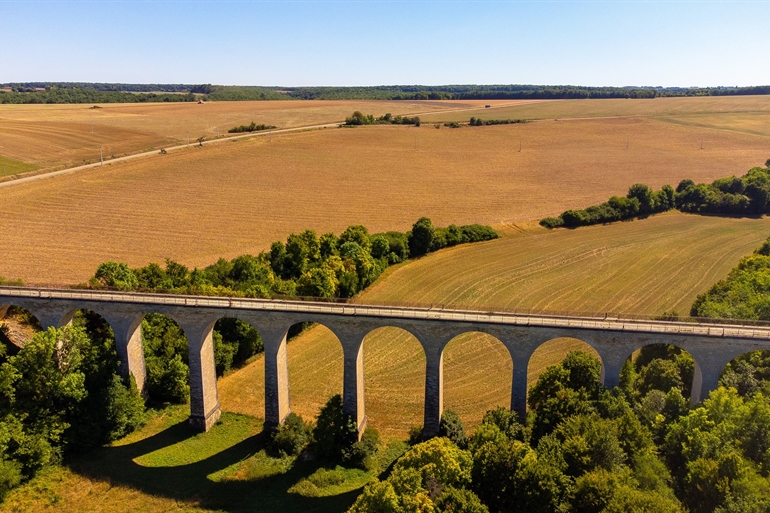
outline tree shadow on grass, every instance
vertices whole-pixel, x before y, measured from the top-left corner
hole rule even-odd
[[[134,460],[150,453],[184,441],[195,435],[185,422],[180,422],[150,437],[129,445],[103,448],[74,460],[69,465],[72,470],[93,480],[128,486],[148,494],[180,501],[197,503],[200,507],[231,512],[339,512],[347,510],[361,491],[356,490],[329,497],[312,498],[286,492],[290,487],[322,466],[317,462],[297,460],[287,472],[252,479],[213,481],[208,476],[246,459],[264,449],[268,438],[267,433],[261,432],[209,457],[191,464],[163,467],[149,467],[141,465]]]

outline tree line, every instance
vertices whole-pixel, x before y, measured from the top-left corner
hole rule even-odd
[[[228,133],[241,133],[268,130],[277,128],[275,127],[277,126],[262,124],[257,125],[253,120],[249,125],[242,125],[234,127],[228,130]]]
[[[347,126],[353,126],[368,125],[383,124],[410,125],[421,126],[420,118],[417,116],[411,117],[398,115],[393,117],[391,113],[375,118],[372,114],[366,115],[356,110],[350,117],[347,117],[344,124]]]
[[[361,225],[350,226],[339,236],[329,232],[319,236],[312,230],[290,235],[285,242],[275,241],[268,250],[256,256],[242,255],[231,260],[222,259],[202,269],[192,269],[169,259],[164,268],[155,263],[133,270],[123,263],[111,262],[101,263],[86,287],[218,296],[259,298],[307,296],[317,298],[349,298],[373,283],[388,266],[449,246],[498,238],[498,234],[490,226],[476,225],[434,227],[430,219],[423,217],[417,221],[409,232],[391,231],[372,235]],[[189,397],[187,341],[178,325],[167,317],[156,314],[148,314],[142,324],[148,389],[151,397],[160,401],[185,402]],[[220,319],[214,326],[213,340],[217,375],[221,376],[231,368],[241,366],[253,356],[263,351],[263,343],[257,331],[249,324],[236,319]],[[305,326],[295,326],[288,335],[295,336]]]
[[[518,124],[525,123],[528,121],[525,119],[497,119],[483,120],[480,118],[471,117],[469,123],[470,126],[482,126],[497,125]]]
[[[71,104],[94,103],[145,103],[168,102],[194,102],[199,99],[192,93],[183,94],[165,93],[136,93],[120,91],[107,91],[85,88],[54,88],[44,91],[21,92],[15,91],[0,91],[0,104]]]
[[[673,209],[691,213],[726,215],[755,216],[768,213],[770,205],[770,159],[763,167],[755,167],[739,178],[734,176],[715,180],[710,184],[696,184],[690,179],[682,180],[674,190],[670,185],[665,185],[657,192],[642,184],[633,184],[625,197],[612,196],[607,202],[584,209],[564,211],[558,218],[549,217],[541,220],[540,224],[547,228],[565,227],[570,228],[595,224],[607,223],[639,217],[643,217]]]
[[[695,88],[665,87],[608,87],[521,85],[461,85],[441,86],[405,85],[361,87],[291,87],[229,86],[206,84],[117,84],[65,82],[0,83],[0,87],[10,87],[10,92],[0,92],[0,103],[103,103],[159,101],[193,101],[199,98],[210,101],[292,100],[447,100],[512,99],[561,99],[620,98],[649,99],[659,97],[672,97],[746,95],[761,95],[770,94],[770,86]],[[131,98],[133,92],[143,94],[133,94],[144,99]],[[46,91],[36,91],[35,88],[46,88]],[[189,93],[185,94],[155,94],[159,93]],[[69,91],[62,94],[56,91]]]

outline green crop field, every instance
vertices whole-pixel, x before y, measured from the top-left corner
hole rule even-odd
[[[550,232],[538,227],[520,230],[510,227],[503,239],[444,250],[388,271],[376,284],[355,299],[361,303],[436,306],[507,311],[562,311],[595,313],[616,312],[654,315],[673,310],[686,315],[694,298],[728,273],[738,260],[755,249],[770,233],[770,219],[721,218],[669,213],[644,220]],[[399,330],[383,328],[365,338],[364,357],[367,412],[370,424],[384,433],[403,436],[411,425],[422,424],[425,357],[416,339]],[[477,424],[486,410],[498,405],[510,405],[512,363],[503,346],[488,335],[470,334],[451,341],[445,352],[445,408],[456,410],[469,426]],[[342,350],[332,333],[318,325],[290,343],[288,349],[292,410],[311,418],[330,395],[342,391]],[[225,410],[263,416],[263,363],[262,358],[220,380],[220,399]],[[531,382],[548,365],[559,361],[568,350],[589,347],[577,340],[561,339],[542,347],[535,354],[529,368]]]

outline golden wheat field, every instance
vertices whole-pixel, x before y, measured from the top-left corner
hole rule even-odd
[[[356,109],[379,116],[388,112],[398,115],[473,108],[483,106],[484,101],[443,102],[439,101],[401,101],[397,102],[359,101],[255,101],[241,102],[126,104],[100,104],[97,109],[90,105],[0,105],[0,155],[36,165],[42,168],[59,168],[99,161],[101,145],[106,159],[156,148],[191,142],[202,136],[210,139],[227,135],[227,129],[253,121],[259,124],[275,125],[280,128],[291,128],[328,123],[341,122]],[[506,101],[494,105],[509,105],[517,102]]]
[[[446,249],[390,271],[355,301],[371,304],[415,304],[487,310],[529,311],[616,312],[654,315],[673,310],[686,315],[694,298],[725,276],[741,257],[752,252],[770,233],[770,219],[733,219],[669,213],[644,220],[578,229],[549,231],[539,228],[512,233],[499,240]],[[367,336],[364,343],[365,388],[369,423],[384,433],[403,436],[411,425],[422,424],[422,414],[425,358],[417,340],[401,330],[383,328]],[[488,335],[468,334],[451,341],[445,352],[445,408],[454,409],[470,427],[479,423],[484,412],[498,405],[510,405],[512,363],[503,345]],[[342,392],[342,351],[333,333],[318,325],[289,343],[288,350],[292,410],[311,418],[330,395]],[[220,401],[226,410],[263,416],[263,363],[262,358],[220,380]],[[589,350],[588,346],[574,339],[556,339],[538,349],[528,368],[530,384],[546,366],[557,362],[571,349]]]
[[[688,177],[700,182],[742,172],[768,159],[768,138],[729,131],[711,131],[709,146],[699,149],[703,129],[642,118],[563,120],[548,120],[521,125],[451,128],[387,126],[330,129],[245,140],[169,153],[4,188],[0,193],[0,231],[4,234],[7,251],[0,263],[0,275],[36,283],[71,283],[85,281],[103,260],[119,260],[137,266],[169,257],[191,266],[203,266],[225,257],[264,250],[271,242],[307,228],[339,232],[351,224],[365,224],[371,231],[406,230],[421,216],[431,217],[436,225],[482,223],[495,225],[531,220],[606,200],[612,194],[624,194],[632,183],[641,182],[657,187]]]

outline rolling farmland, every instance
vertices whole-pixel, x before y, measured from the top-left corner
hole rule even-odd
[[[441,304],[452,307],[490,310],[616,312],[654,315],[673,310],[686,314],[695,296],[725,276],[741,257],[749,253],[770,235],[770,219],[733,219],[669,213],[645,220],[568,230],[527,229],[495,241],[447,249],[389,271],[378,283],[355,299],[365,304]],[[397,329],[381,329],[368,335],[364,343],[365,388],[369,423],[386,434],[404,436],[410,425],[421,425],[425,359],[417,340]],[[452,341],[445,351],[445,407],[457,411],[469,426],[477,425],[486,410],[498,405],[510,405],[511,361],[504,347],[489,336],[471,333]],[[342,351],[334,336],[325,328],[318,325],[291,342],[288,349],[292,409],[310,419],[329,396],[342,390]],[[263,416],[263,363],[260,359],[220,380],[220,401],[226,410]],[[560,360],[568,350],[588,348],[583,343],[572,339],[559,339],[542,346],[533,357],[529,370],[531,383],[546,366]]]
[[[516,125],[437,130],[425,123],[422,127],[382,126],[322,130],[263,137],[169,153],[4,188],[0,208],[0,229],[12,250],[0,263],[0,275],[38,284],[84,282],[103,260],[119,260],[137,266],[169,257],[191,266],[201,266],[249,252],[259,252],[290,233],[312,228],[319,232],[340,231],[350,224],[365,224],[371,231],[406,230],[421,216],[431,217],[435,225],[481,223],[497,225],[531,220],[606,200],[612,194],[624,194],[632,183],[643,182],[656,188],[688,177],[700,182],[743,172],[765,161],[770,151],[766,137],[729,131],[710,131],[709,145],[700,150],[704,129],[641,118],[615,118],[541,122]]]
[[[409,114],[443,110],[465,109],[482,106],[484,101],[461,102],[419,101],[387,102],[363,101],[273,101],[196,103],[104,104],[95,109],[90,105],[0,105],[0,155],[36,165],[47,170],[78,165],[99,160],[99,145],[103,146],[105,159],[186,142],[188,137],[192,143],[199,137],[216,138],[217,134],[226,135],[228,129],[251,121],[289,128],[342,121],[356,109],[379,115],[389,112],[395,114]],[[496,102],[508,105],[516,101]]]

